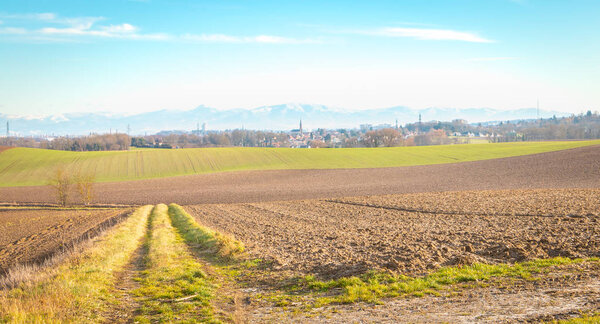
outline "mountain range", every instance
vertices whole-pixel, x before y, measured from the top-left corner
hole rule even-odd
[[[127,132],[129,126],[131,135],[152,134],[166,130],[175,130],[192,131],[205,124],[206,130],[218,130],[242,128],[260,130],[286,130],[297,128],[301,119],[305,130],[321,128],[358,128],[360,124],[386,124],[395,125],[397,119],[400,125],[418,121],[420,113],[423,122],[432,120],[449,121],[456,119],[464,119],[471,123],[537,118],[537,108],[527,108],[512,110],[500,110],[488,108],[436,108],[416,109],[400,106],[385,108],[358,110],[342,110],[314,104],[283,104],[249,109],[238,109],[220,110],[204,106],[189,110],[160,110],[131,115],[120,115],[101,113],[74,113],[60,114],[40,117],[13,116],[0,113],[0,122],[9,122],[12,136],[53,135],[86,135],[90,133]],[[554,115],[558,117],[571,115],[570,113],[554,111],[540,110],[539,117],[548,118]]]

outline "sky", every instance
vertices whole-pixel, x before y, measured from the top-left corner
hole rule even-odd
[[[0,5],[0,113],[12,115],[46,115],[73,112],[104,112],[130,114],[163,109],[187,110],[203,105],[219,109],[246,108],[287,103],[315,103],[348,110],[403,106],[419,109],[431,107],[515,109],[535,106],[538,99],[542,109],[572,112],[600,110],[600,1],[502,0],[280,1],[258,1],[106,0],[102,1],[24,0],[1,0]]]

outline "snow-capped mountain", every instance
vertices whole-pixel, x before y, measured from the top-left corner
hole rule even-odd
[[[328,128],[357,128],[361,124],[395,124],[396,120],[401,124],[416,122],[421,114],[423,121],[437,120],[448,121],[455,119],[464,119],[471,123],[491,121],[526,119],[537,118],[537,108],[528,108],[513,110],[499,110],[487,108],[470,108],[466,109],[444,108],[413,109],[402,106],[352,111],[311,104],[284,104],[282,105],[266,106],[249,109],[238,109],[220,110],[204,106],[200,106],[191,110],[161,110],[131,115],[122,115],[95,113],[72,113],[40,117],[11,116],[0,113],[0,121],[4,123],[9,120],[12,135],[28,136],[33,135],[83,135],[91,133],[124,132],[130,127],[130,134],[152,134],[162,130],[193,130],[205,123],[207,130],[217,130],[241,128],[261,130],[287,130],[298,127],[300,118],[305,129]],[[563,112],[540,110],[540,117],[565,116],[571,114]]]

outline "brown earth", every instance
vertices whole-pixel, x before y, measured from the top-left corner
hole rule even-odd
[[[342,203],[419,212],[442,214],[508,215],[527,216],[552,216],[556,215],[587,216],[600,216],[600,189],[573,190],[545,189],[531,190],[476,191],[429,193],[339,198],[330,199],[330,201]]]
[[[96,202],[130,204],[154,204],[162,202],[174,202],[180,204],[225,203],[254,202],[389,194],[471,190],[538,188],[600,188],[600,146],[591,146],[568,150],[492,160],[435,165],[389,168],[366,169],[300,170],[247,171],[185,176],[158,179],[96,184]],[[9,187],[0,189],[0,202],[54,202],[53,194],[48,187]]]
[[[0,209],[0,275],[15,264],[27,264],[39,262],[51,256],[62,248],[66,248],[75,242],[88,236],[94,237],[98,228],[102,226],[107,226],[121,216],[126,214],[126,210],[121,209],[101,210],[32,210]]]
[[[6,150],[13,148],[14,147],[6,146],[1,146],[0,144],[0,153]]]
[[[600,217],[598,207],[599,189],[563,189],[559,190],[531,190],[412,194],[383,197],[371,197],[348,199],[351,203],[321,200],[287,201],[244,204],[218,204],[187,206],[187,210],[202,224],[234,236],[245,243],[251,256],[274,261],[275,269],[317,274],[326,278],[348,276],[374,269],[380,269],[418,275],[440,267],[475,262],[498,263],[522,261],[535,258],[600,256]],[[399,204],[406,209],[389,208]],[[496,204],[501,204],[502,209],[496,209]]]

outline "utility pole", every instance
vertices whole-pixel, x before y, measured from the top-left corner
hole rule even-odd
[[[199,136],[200,136],[200,129],[199,122],[197,122],[197,126],[196,135]]]
[[[418,130],[417,133],[420,134],[421,132],[422,124],[422,120],[420,112],[419,114]]]
[[[130,135],[130,124],[128,124],[127,127],[127,133],[129,137]]]

